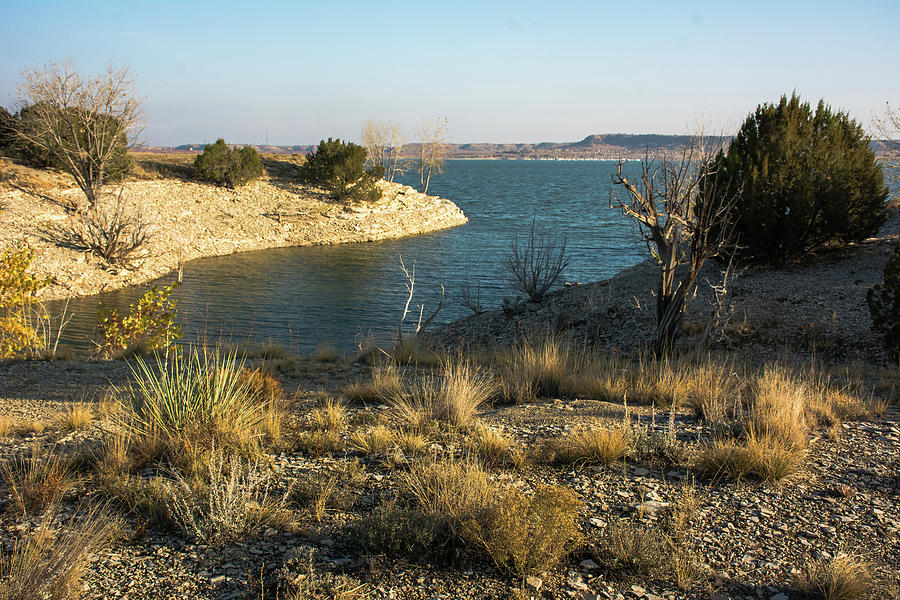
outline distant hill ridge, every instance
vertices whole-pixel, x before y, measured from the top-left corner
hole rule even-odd
[[[655,155],[665,152],[678,152],[691,141],[691,136],[683,135],[610,133],[589,135],[579,141],[568,142],[514,143],[476,143],[448,144],[448,158],[515,159],[599,159],[638,158],[646,154]],[[316,145],[252,145],[262,152],[278,154],[307,153],[315,149]],[[201,152],[205,144],[185,144],[174,147],[158,147],[144,146],[139,150],[163,152]],[[410,143],[403,146],[401,156],[411,158],[416,155],[419,143]],[[709,136],[706,143],[716,146],[728,142],[731,136]],[[885,154],[890,148],[881,140],[872,140],[872,146],[876,153]]]

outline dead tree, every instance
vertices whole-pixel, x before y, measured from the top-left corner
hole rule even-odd
[[[101,187],[108,181],[108,167],[127,144],[129,134],[134,134],[142,114],[141,103],[135,92],[133,80],[128,69],[109,66],[104,74],[92,78],[79,75],[70,61],[22,71],[19,89],[20,114],[28,117],[11,120],[15,138],[40,149],[73,178],[86,197],[89,209],[95,206]]]
[[[415,261],[410,269],[406,268],[401,255],[400,260],[400,267],[406,279],[405,286],[408,294],[404,306],[398,325],[397,333],[394,343],[394,350],[399,349],[407,345],[410,340],[404,338],[403,327],[405,321],[409,313],[410,305],[414,295],[415,283]],[[442,308],[445,290],[443,284],[441,284],[441,295],[439,303],[434,312],[426,318],[424,318],[424,305],[420,304],[418,307],[419,311],[418,321],[413,332],[412,344],[417,346],[425,332],[426,327],[433,321]]]
[[[680,159],[671,159],[664,155],[656,160],[647,155],[641,162],[640,181],[633,181],[624,175],[624,161],[619,162],[612,184],[625,188],[626,194],[623,199],[613,190],[610,195],[610,207],[619,209],[636,222],[641,236],[659,267],[656,300],[657,331],[652,350],[657,357],[671,353],[682,331],[686,299],[694,288],[697,276],[708,258],[723,251],[730,241],[732,229],[730,216],[736,197],[721,199],[715,189],[727,189],[723,182],[718,182],[714,159],[705,138],[699,137],[684,147]]]

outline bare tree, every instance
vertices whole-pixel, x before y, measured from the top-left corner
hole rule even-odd
[[[136,95],[132,76],[127,68],[107,67],[106,72],[93,78],[79,75],[70,60],[22,71],[18,91],[22,114],[27,109],[28,118],[13,119],[12,124],[16,138],[42,150],[57,164],[72,176],[86,197],[90,209],[96,204],[100,189],[108,180],[108,165],[127,142],[129,134],[135,135],[142,113],[141,101]]]
[[[558,279],[569,262],[566,254],[567,243],[565,237],[551,232],[544,228],[537,229],[533,218],[527,240],[522,244],[517,235],[511,244],[510,249],[503,262],[511,283],[535,302],[540,301]]]
[[[416,166],[420,175],[420,182],[422,193],[427,193],[430,180],[433,174],[442,172],[447,153],[447,142],[449,134],[448,120],[444,117],[438,117],[433,124],[423,123],[419,130],[418,138],[419,144],[416,162]]]
[[[403,328],[404,323],[408,315],[415,288],[415,261],[410,269],[406,268],[401,255],[400,260],[400,267],[406,279],[405,285],[408,295],[398,325],[397,333],[394,344],[395,350],[408,345],[410,340],[404,339]],[[426,327],[433,321],[442,308],[444,299],[444,286],[441,284],[441,297],[438,305],[434,312],[426,318],[424,316],[424,305],[418,305],[419,313],[418,320],[415,328],[413,334],[412,344],[416,347],[424,335]]]
[[[723,251],[730,240],[732,229],[729,216],[737,196],[721,200],[716,193],[718,179],[710,146],[701,135],[683,148],[680,159],[670,159],[664,155],[659,159],[651,159],[648,154],[641,162],[640,182],[634,182],[624,175],[624,161],[620,161],[612,183],[627,190],[624,199],[611,190],[610,206],[622,210],[623,214],[634,219],[650,253],[660,264],[656,298],[657,330],[653,351],[658,357],[670,353],[682,331],[686,299],[694,288],[696,279],[706,259]],[[684,270],[677,269],[681,265],[686,265]]]
[[[881,137],[888,147],[894,150],[900,150],[900,139],[897,138],[900,136],[900,106],[891,107],[891,103],[887,101],[882,115],[873,114],[873,123],[876,134]]]
[[[399,159],[399,155],[404,143],[404,141],[399,123],[391,121],[380,121],[373,119],[368,119],[363,124],[361,130],[361,137],[363,144],[367,149],[369,158],[375,167],[380,166],[384,168],[384,180],[391,182],[397,176],[402,174],[402,164]]]

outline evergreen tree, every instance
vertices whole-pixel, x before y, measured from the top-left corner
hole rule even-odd
[[[382,192],[374,183],[384,174],[383,168],[371,171],[364,170],[367,157],[367,149],[351,142],[343,142],[339,139],[330,138],[326,141],[322,140],[316,149],[307,156],[307,161],[302,168],[304,178],[311,184],[317,185],[331,192],[334,198],[341,201],[354,200],[373,202],[381,198]]]
[[[885,344],[892,356],[896,359],[900,358],[900,245],[897,244],[884,270],[884,283],[873,286],[867,293],[867,302],[873,323],[873,328],[884,336]]]
[[[834,112],[821,100],[814,111],[794,93],[790,98],[783,96],[778,104],[762,104],[748,117],[725,154],[720,154],[717,161],[717,180],[729,182],[726,186],[720,185],[725,197],[741,193],[735,212],[735,232],[742,247],[752,258],[760,261],[777,263],[799,257],[823,247],[861,240],[877,231],[884,219],[884,204],[887,194],[881,170],[862,127],[844,112]]]
[[[250,146],[246,146],[240,149],[231,149],[221,137],[214,144],[205,146],[204,151],[195,160],[195,169],[199,178],[223,186],[235,188],[261,176],[264,172],[262,161],[256,149]]]

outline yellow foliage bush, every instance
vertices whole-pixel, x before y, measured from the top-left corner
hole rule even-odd
[[[0,256],[0,358],[7,358],[15,355],[28,348],[34,348],[41,343],[33,328],[29,325],[27,307],[35,301],[37,292],[49,283],[49,278],[38,277],[28,273],[33,257],[33,251],[27,247],[12,247],[4,250]]]

